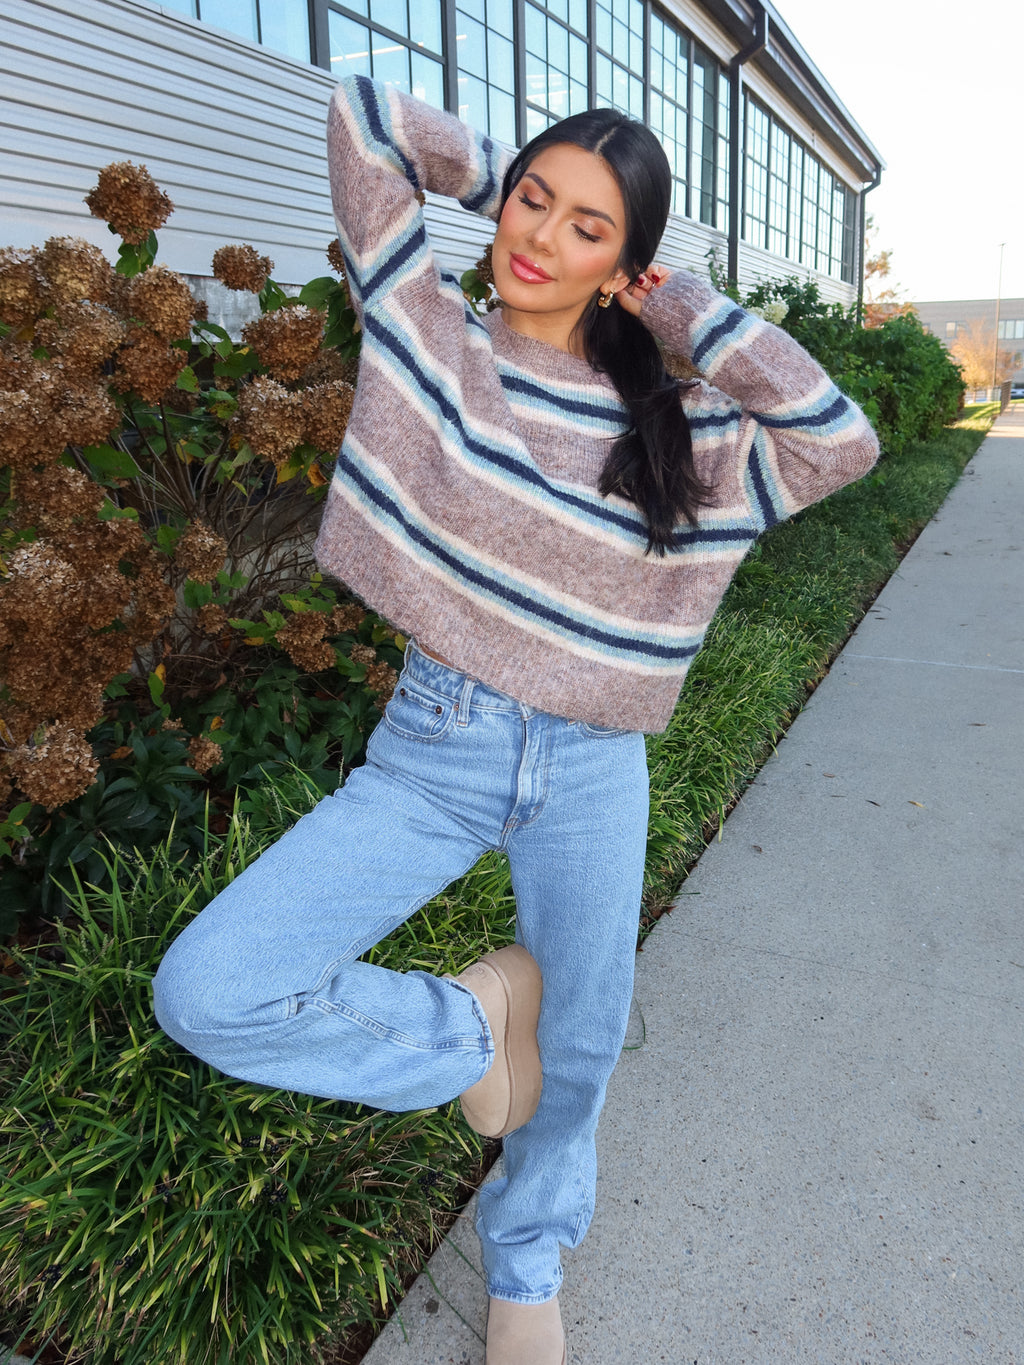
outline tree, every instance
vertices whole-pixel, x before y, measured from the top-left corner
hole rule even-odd
[[[896,283],[886,283],[891,274],[891,249],[880,249],[877,244],[877,231],[873,218],[868,217],[866,224],[864,279],[864,325],[869,328],[881,326],[888,318],[914,311],[911,303],[900,298],[902,286]]]
[[[1013,352],[997,344],[995,328],[991,322],[976,322],[959,328],[957,336],[949,347],[950,352],[959,363],[963,371],[965,383],[968,389],[989,387],[993,382],[993,371],[995,371],[995,382],[1000,383],[1012,377],[1015,368]]]

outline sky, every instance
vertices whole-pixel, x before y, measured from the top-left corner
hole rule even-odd
[[[866,204],[876,226],[875,245],[892,250],[889,284],[899,285],[902,299],[921,301],[996,297],[1003,242],[1001,298],[1024,297],[1024,3],[1020,0],[975,0],[963,6],[944,0],[859,0],[853,5],[830,0],[774,0],[776,10],[886,164],[879,187],[868,194]]]

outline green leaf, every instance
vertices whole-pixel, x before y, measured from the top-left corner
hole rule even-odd
[[[301,303],[315,308],[324,308],[333,296],[340,293],[347,298],[347,293],[338,280],[330,276],[321,276],[310,281],[300,290],[298,298]]]
[[[181,390],[194,393],[199,392],[200,388],[199,382],[191,366],[187,365],[179,372],[176,382],[176,387]]]
[[[261,310],[264,313],[276,310],[288,302],[288,297],[282,289],[272,280],[268,279],[258,296]]]
[[[210,603],[214,596],[214,590],[211,584],[197,582],[191,579],[186,579],[183,589],[183,598],[185,606],[191,609],[196,610]]]
[[[92,470],[102,476],[114,479],[131,479],[139,476],[141,472],[134,459],[126,450],[104,443],[83,448],[83,456]]]
[[[214,376],[232,379],[236,379],[253,372],[259,368],[259,359],[255,351],[250,348],[240,347],[232,351],[230,355],[213,363]]]

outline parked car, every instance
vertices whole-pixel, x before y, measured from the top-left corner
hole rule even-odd
[[[1011,400],[1016,399],[1024,399],[1024,385],[1012,385],[1010,393]]]

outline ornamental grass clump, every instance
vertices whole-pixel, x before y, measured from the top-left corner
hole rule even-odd
[[[125,161],[105,168],[86,202],[121,240],[114,266],[92,242],[62,235],[34,250],[0,248],[0,935],[12,930],[11,909],[59,911],[67,857],[89,877],[104,876],[100,852],[115,831],[147,845],[164,836],[175,811],[186,812],[198,773],[225,783],[250,735],[236,705],[206,706],[225,687],[244,697],[268,668],[285,667],[294,697],[315,692],[334,709],[330,752],[293,735],[287,757],[308,756],[320,774],[356,758],[386,696],[401,650],[375,618],[356,637],[331,627],[339,598],[315,573],[311,545],[320,502],[351,411],[359,333],[346,288],[334,275],[314,280],[293,300],[271,278],[273,263],[248,244],[222,247],[213,268],[227,286],[256,293],[261,311],[237,341],[209,321],[186,280],[157,261],[156,234],[174,207],[144,168]],[[270,719],[283,743],[297,700]],[[371,647],[373,661],[352,660],[346,650]],[[91,792],[89,814],[69,808]],[[164,769],[165,796],[148,773]]]
[[[279,809],[259,837],[237,811],[222,839],[210,837],[196,869],[176,869],[161,850],[145,861],[121,859],[109,880],[120,892],[104,896],[79,888],[57,943],[10,957],[0,1007],[0,1292],[17,1349],[30,1355],[49,1339],[66,1359],[98,1365],[274,1365],[323,1360],[337,1334],[373,1319],[399,1296],[406,1276],[442,1233],[444,1214],[467,1197],[463,1180],[480,1176],[480,1143],[456,1118],[457,1106],[399,1116],[258,1087],[228,1078],[185,1053],[153,1024],[150,983],[165,947],[177,930],[318,794],[306,784],[296,809]]]

